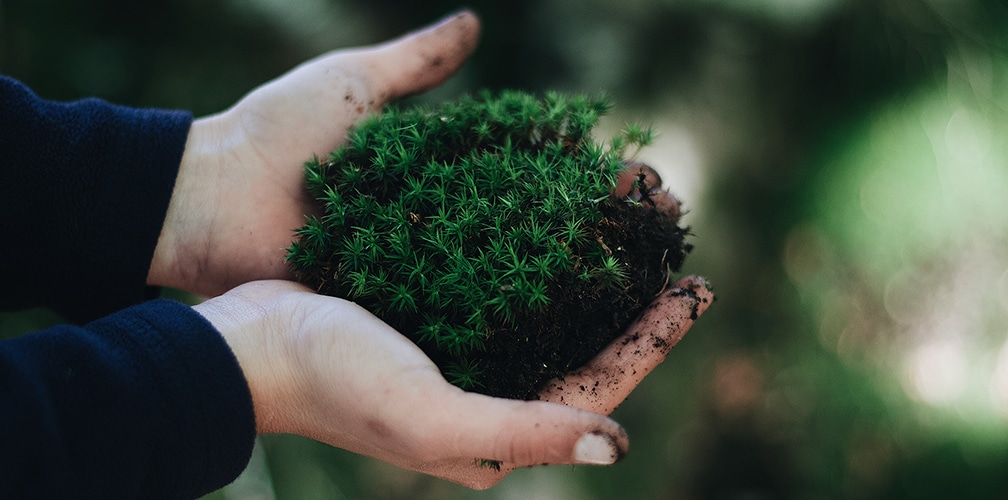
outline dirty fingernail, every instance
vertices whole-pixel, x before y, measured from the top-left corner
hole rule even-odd
[[[610,465],[616,462],[620,456],[619,450],[613,440],[606,435],[594,433],[587,433],[580,437],[576,443],[574,449],[574,457],[577,462],[585,464],[602,465]]]
[[[695,292],[704,289],[708,292],[713,293],[713,285],[705,278],[701,276],[689,275],[680,279],[673,284],[673,290],[679,290],[680,294],[687,291]]]
[[[694,276],[693,278],[698,285],[703,287],[707,290],[713,292],[713,286],[710,281],[705,278],[701,276]]]

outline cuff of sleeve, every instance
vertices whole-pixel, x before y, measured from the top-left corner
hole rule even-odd
[[[9,290],[0,291],[4,308],[50,307],[78,325],[140,302],[143,298],[147,275],[168,207],[193,118],[189,112],[124,107],[93,98],[67,103],[42,100],[19,82],[0,76],[0,101],[4,106],[0,118],[0,167],[4,180],[0,195],[0,228],[17,241],[0,249],[0,267]],[[103,293],[69,293],[58,283],[101,283]]]
[[[154,422],[166,438],[160,442],[161,450],[155,450],[165,459],[160,461],[161,470],[156,474],[159,490],[167,497],[193,497],[211,492],[233,481],[246,466],[251,456],[256,433],[255,420],[251,394],[237,359],[217,330],[190,307],[170,300],[157,299],[94,322],[112,322],[120,332],[122,342],[145,344],[136,351],[146,353],[147,359],[137,361],[156,370],[148,368],[146,376],[152,378],[150,386],[156,388],[163,412]]]
[[[93,275],[82,282],[102,282],[109,295],[96,294],[97,303],[89,304],[79,296],[62,311],[73,321],[83,321],[111,313],[117,309],[141,302],[150,291],[146,284],[147,275],[171,197],[192,119],[189,112],[128,108],[108,104],[107,112],[115,117],[107,121],[118,125],[107,130],[109,141],[118,144],[107,149],[119,153],[119,158],[106,160],[112,165],[104,178],[97,181],[89,218],[82,226],[87,232],[81,239],[95,244],[79,254],[81,259],[88,259],[76,269]]]

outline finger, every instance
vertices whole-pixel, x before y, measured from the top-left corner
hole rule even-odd
[[[619,461],[626,454],[629,444],[626,432],[618,423],[603,415],[561,405],[539,401],[521,401],[487,397],[467,392],[464,397],[472,401],[466,414],[476,413],[480,418],[466,420],[459,429],[458,453],[463,456],[473,455],[505,462],[518,466],[545,464],[585,464],[608,465]]]
[[[496,398],[470,393],[463,393],[455,410],[465,418],[442,418],[429,435],[436,436],[452,436],[450,443],[439,442],[449,456],[412,465],[410,468],[479,489],[493,485],[516,467],[546,464],[581,464],[608,465],[621,460],[626,453],[629,445],[627,434],[618,423],[599,414],[541,401],[521,401]]]
[[[450,481],[477,490],[485,490],[495,485],[516,468],[515,466],[508,464],[483,461],[479,459],[448,459],[433,463],[426,463],[415,466],[404,466],[407,468],[421,473]]]
[[[662,179],[655,169],[646,164],[638,162],[627,162],[626,169],[617,176],[617,184],[611,194],[620,200],[629,197],[636,201],[642,201],[646,196],[657,209],[667,212],[673,219],[678,220],[680,213],[680,202],[666,189],[662,189]]]
[[[709,307],[714,297],[707,281],[700,277],[690,276],[681,279],[654,301],[630,327],[587,365],[566,376],[551,380],[539,394],[540,400],[560,403],[577,408],[608,415],[620,404],[648,373],[663,362],[668,353],[682,338],[700,315]]]
[[[393,99],[430,90],[448,79],[462,64],[477,46],[481,28],[479,19],[472,11],[462,10],[430,26],[367,50],[363,53],[374,87],[378,106]]]
[[[638,162],[627,162],[626,167],[617,177],[617,184],[614,190],[614,195],[618,198],[622,198],[633,195],[637,190],[642,189],[645,191],[658,188],[662,185],[662,179],[655,169],[646,164]]]

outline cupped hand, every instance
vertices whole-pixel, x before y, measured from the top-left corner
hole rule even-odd
[[[544,464],[611,464],[621,459],[628,449],[628,437],[618,423],[606,417],[665,356],[713,299],[703,280],[689,276],[669,287],[629,330],[586,366],[546,385],[539,401],[516,401],[465,392],[447,382],[430,359],[409,340],[354,303],[316,294],[300,285],[283,280],[252,282],[196,306],[196,310],[220,330],[238,358],[251,388],[259,433],[294,433],[406,468],[481,489],[494,485],[515,468]],[[494,461],[501,467],[490,467],[486,461]]]
[[[238,359],[251,389],[259,433],[294,433],[406,468],[425,472],[477,488],[488,484],[467,479],[467,472],[493,471],[478,464],[479,459],[499,461],[520,466],[549,463],[613,463],[623,456],[629,444],[625,432],[616,422],[599,414],[549,402],[506,400],[463,391],[448,383],[431,360],[412,342],[360,307],[342,299],[318,295],[294,282],[278,280],[249,283],[194,307],[221,332]]]
[[[317,211],[304,188],[304,162],[314,154],[322,158],[345,141],[347,130],[366,114],[378,110],[390,100],[434,88],[453,74],[475,48],[481,24],[474,14],[464,10],[432,26],[381,45],[332,52],[309,61],[253,91],[229,110],[193,122],[167,214],[148,275],[148,284],[172,287],[211,297],[251,280],[291,277],[283,257],[294,236],[293,231],[304,224],[305,215]]]
[[[712,303],[714,296],[709,284],[703,277],[687,276],[673,283],[657,297],[633,324],[586,365],[562,377],[548,381],[538,395],[538,401],[552,403],[604,415],[610,415],[641,382],[644,378],[663,362],[668,354]],[[514,470],[528,464],[504,460],[498,469],[474,466],[471,460],[461,459],[432,464],[417,470],[475,488],[484,489],[496,484]]]

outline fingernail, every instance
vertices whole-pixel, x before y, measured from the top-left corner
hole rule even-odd
[[[616,462],[620,455],[618,448],[612,439],[606,435],[594,433],[588,433],[581,436],[575,444],[574,453],[574,457],[577,462],[585,464],[602,465],[610,465]]]
[[[471,10],[466,8],[463,8],[456,11],[450,13],[446,15],[432,24],[433,27],[439,27],[443,25],[448,24],[462,17],[471,16],[475,17],[475,13]]]
[[[713,285],[705,278],[701,276],[691,275],[682,278],[673,284],[673,288],[671,290],[674,295],[695,295],[697,291],[704,289],[712,294],[713,294]]]
[[[713,285],[705,278],[701,276],[693,276],[698,285],[704,287],[707,291],[713,292]]]

